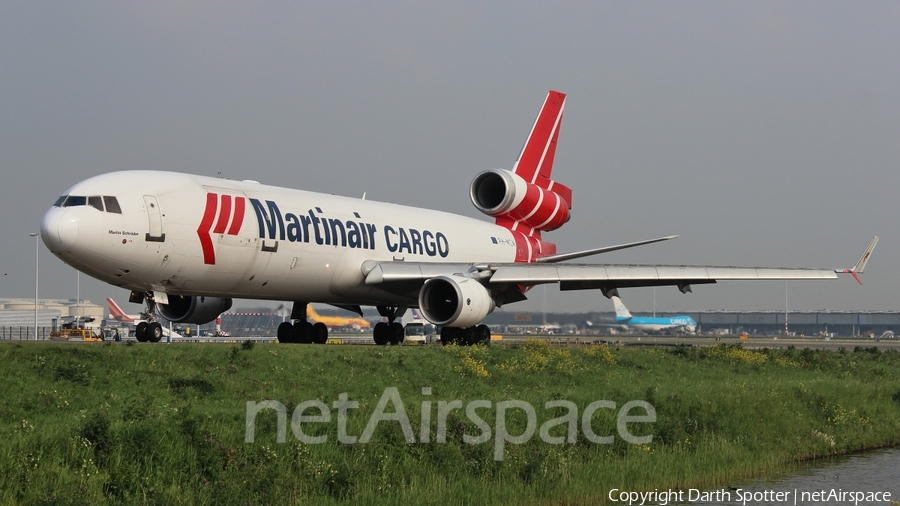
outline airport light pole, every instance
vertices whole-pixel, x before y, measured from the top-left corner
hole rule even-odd
[[[80,303],[80,271],[76,270],[77,277],[76,290],[76,328],[80,327],[81,314]]]
[[[785,335],[787,338],[788,334],[788,282],[786,279],[785,284]]]
[[[35,238],[35,285],[34,308],[34,337],[37,341],[38,317],[38,289],[39,273],[39,246],[38,233],[32,233],[29,235]]]

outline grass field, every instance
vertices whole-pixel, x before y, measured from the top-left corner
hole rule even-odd
[[[294,504],[298,503],[527,504],[591,504],[603,501],[611,488],[634,490],[722,486],[743,478],[776,471],[803,459],[900,443],[900,352],[863,349],[831,352],[800,349],[750,351],[739,347],[614,349],[605,346],[553,347],[536,341],[521,345],[484,347],[374,347],[259,344],[229,345],[189,344],[171,345],[0,343],[0,504]],[[426,424],[430,443],[407,442],[401,422],[379,422],[368,443],[339,443],[337,409],[330,410],[330,422],[303,424],[306,435],[328,437],[324,444],[302,444],[291,429],[290,416],[300,402],[318,400],[331,408],[342,392],[359,407],[348,411],[346,434],[361,436],[387,387],[396,387],[417,442]],[[589,427],[597,436],[615,436],[611,444],[592,443],[585,437],[581,416],[587,406],[598,400],[612,401],[617,408],[635,399],[655,406],[656,422],[625,424],[631,434],[653,437],[648,444],[630,444],[617,432],[617,409],[600,408],[593,415]],[[535,436],[523,444],[506,443],[496,460],[497,403],[524,400],[536,408]],[[538,437],[542,424],[568,413],[566,407],[544,408],[547,401],[572,401],[578,410],[576,443],[550,444]],[[476,410],[494,437],[482,444],[466,444],[462,436],[485,434],[464,409],[451,410],[446,417],[446,442],[437,442],[439,402],[490,401],[489,408]],[[286,442],[278,443],[276,410],[262,410],[256,418],[254,443],[245,443],[248,402],[282,402],[287,412]],[[514,436],[527,430],[527,417],[522,409],[507,409],[503,426]],[[569,425],[561,422],[547,436],[567,436]]]

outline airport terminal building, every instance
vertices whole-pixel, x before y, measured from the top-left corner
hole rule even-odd
[[[84,324],[90,328],[99,328],[104,315],[104,308],[83,299],[79,302],[74,299],[38,299],[37,310],[37,321],[39,337],[47,335],[53,330],[65,323],[72,322],[75,318],[94,319]],[[0,298],[0,339],[18,338],[22,339],[33,338],[35,319],[35,302],[33,298]]]
[[[900,312],[853,312],[819,311],[817,312],[780,312],[705,312],[692,315],[700,325],[702,333],[712,332],[718,329],[729,329],[732,334],[740,330],[753,334],[772,333],[782,335],[785,329],[794,334],[813,335],[831,335],[852,336],[868,334],[878,336],[887,331],[900,331]]]

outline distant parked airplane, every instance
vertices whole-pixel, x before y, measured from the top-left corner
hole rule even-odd
[[[112,298],[108,298],[106,299],[109,311],[109,317],[119,322],[126,323],[135,324],[141,320],[140,315],[130,315],[125,313]]]
[[[333,316],[323,316],[316,313],[311,304],[307,306],[307,318],[312,321],[317,322],[321,322],[329,328],[342,328],[351,327],[359,329],[368,329],[371,325],[368,321],[362,318]]]
[[[145,330],[148,325],[147,320],[140,315],[129,315],[124,312],[112,298],[106,298],[109,311],[109,317],[119,322],[135,326],[135,335],[138,340],[142,342],[147,342]],[[161,326],[161,336],[182,337],[181,335],[173,331],[170,333],[168,328]]]
[[[674,330],[689,333],[695,333],[698,324],[689,316],[657,317],[636,317],[631,314],[618,296],[613,295],[611,298],[614,304],[616,313],[615,322],[620,325],[646,332],[656,332],[666,330]]]

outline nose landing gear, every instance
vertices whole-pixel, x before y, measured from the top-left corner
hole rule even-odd
[[[146,303],[147,309],[139,315],[142,321],[136,325],[135,332],[136,339],[140,342],[151,342],[155,343],[161,341],[164,332],[161,324],[156,321],[155,304],[155,300],[152,292],[147,292],[144,294],[140,294],[140,298]],[[136,296],[132,291],[132,300]]]

